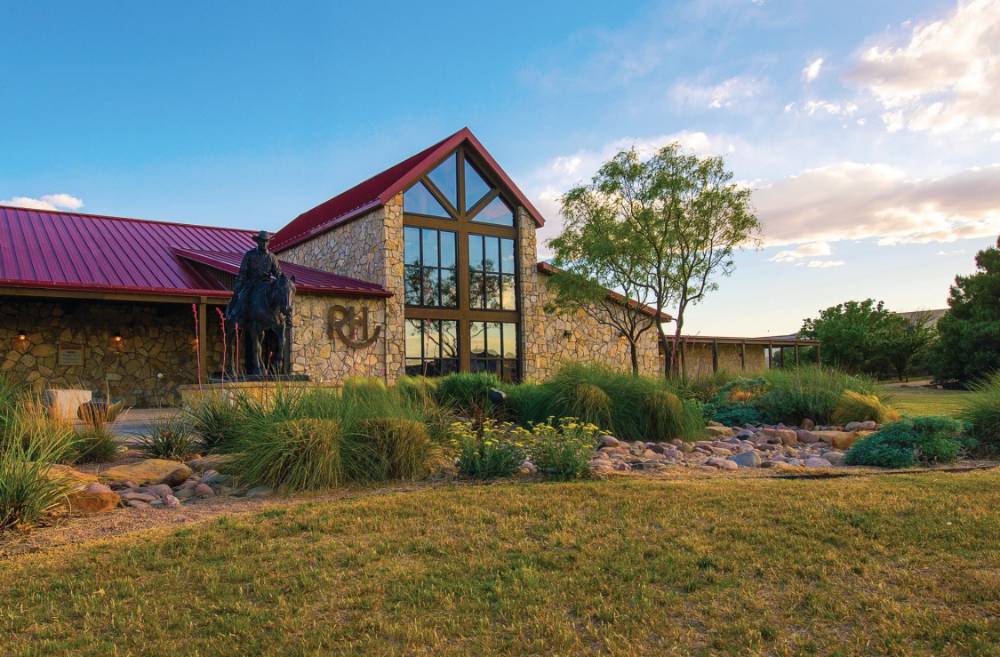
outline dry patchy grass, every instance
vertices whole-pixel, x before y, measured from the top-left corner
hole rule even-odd
[[[723,479],[679,481],[636,480],[555,484],[456,486],[389,496],[304,504],[218,519],[180,529],[152,531],[21,558],[0,566],[0,628],[4,655],[625,655],[997,655],[1000,635],[1000,472],[980,472],[810,481]]]

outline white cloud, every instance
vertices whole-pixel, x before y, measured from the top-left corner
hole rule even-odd
[[[830,255],[832,251],[830,245],[826,242],[811,242],[802,244],[793,249],[780,251],[770,258],[769,261],[781,263],[794,262],[806,257],[825,256]]]
[[[40,198],[27,197],[23,196],[16,196],[6,200],[0,200],[0,205],[14,206],[31,209],[54,211],[63,210],[79,210],[84,204],[82,200],[69,194],[61,193],[53,194],[45,195]]]
[[[715,84],[704,84],[697,82],[683,81],[675,83],[671,88],[670,95],[678,104],[713,109],[729,108],[742,105],[761,95],[767,86],[766,81],[746,76],[736,76]]]
[[[823,269],[842,266],[846,264],[845,261],[839,260],[813,260],[806,263],[806,267],[811,268],[821,268]]]
[[[993,131],[1000,127],[1000,0],[961,0],[954,12],[942,19],[910,26],[903,44],[882,43],[873,45],[860,53],[858,63],[848,76],[868,90],[886,110],[882,117],[890,133],[903,129],[933,133]]]
[[[911,179],[900,169],[886,165],[843,162],[802,172],[758,189],[754,195],[754,202],[762,224],[765,244],[771,246],[843,240],[875,239],[881,244],[944,242],[1000,234],[1000,165],[969,169],[936,179]]]
[[[805,81],[810,82],[815,80],[820,74],[824,61],[825,60],[821,57],[814,60],[805,67],[802,71],[802,76]]]

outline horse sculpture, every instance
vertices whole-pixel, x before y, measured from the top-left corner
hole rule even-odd
[[[237,347],[243,347],[243,373],[233,371],[233,375],[257,378],[289,374],[291,366],[292,312],[296,289],[294,276],[289,277],[282,273],[254,286],[240,307],[239,317],[227,317],[226,323],[227,347],[234,356],[234,369],[238,366]]]

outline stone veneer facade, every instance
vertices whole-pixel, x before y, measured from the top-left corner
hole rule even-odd
[[[14,298],[0,300],[0,371],[30,384],[40,392],[42,388],[79,388],[91,390],[103,398],[107,386],[113,399],[122,398],[129,406],[150,406],[176,404],[179,400],[176,386],[198,382],[195,317],[192,307],[186,304],[117,303],[93,301],[39,301]],[[221,368],[222,350],[219,327],[215,319],[214,307],[210,306],[208,325],[208,367],[210,372]],[[78,348],[83,352],[82,364],[75,365],[59,364],[59,346]],[[18,339],[18,331],[25,331],[26,340]],[[117,333],[123,338],[119,344],[113,340]]]

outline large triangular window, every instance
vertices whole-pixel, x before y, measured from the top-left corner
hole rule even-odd
[[[457,152],[451,155],[437,167],[428,174],[429,179],[448,201],[453,208],[458,208]]]
[[[450,218],[449,214],[429,190],[421,181],[409,188],[404,195],[404,208],[407,213],[426,215],[436,217]]]
[[[514,226],[514,219],[512,209],[498,196],[497,196],[472,218],[474,222],[490,224],[502,226]]]
[[[485,196],[493,189],[482,177],[466,158],[464,165],[465,183],[465,204],[464,208],[467,213],[470,210]]]

